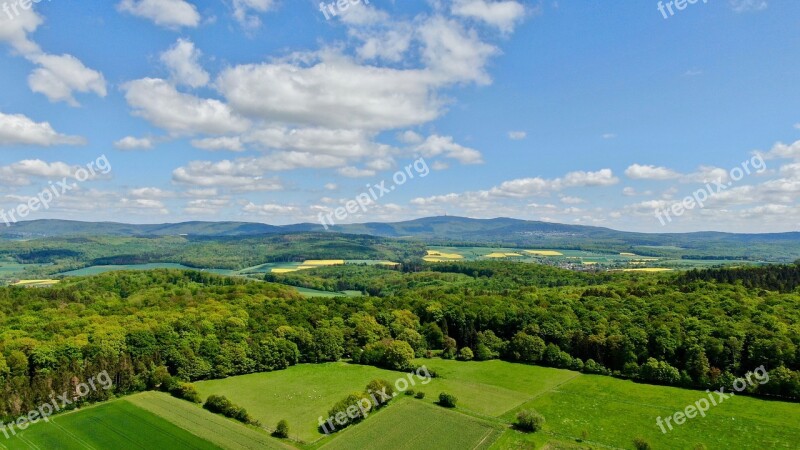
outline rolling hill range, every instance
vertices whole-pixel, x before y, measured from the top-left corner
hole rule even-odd
[[[793,261],[800,258],[800,232],[764,234],[741,234],[714,232],[676,233],[643,233],[619,231],[606,228],[522,220],[509,218],[477,219],[447,216],[423,218],[404,222],[350,224],[331,227],[330,232],[369,235],[394,238],[412,238],[435,244],[486,244],[510,246],[593,250],[610,252],[634,251],[643,255],[681,257],[685,258],[758,259],[781,261]],[[325,231],[322,225],[309,223],[279,226],[258,223],[236,222],[188,222],[172,224],[130,224],[106,222],[97,223],[57,220],[38,220],[23,222],[0,228],[0,239],[31,239],[51,237],[94,236],[125,236],[152,237],[181,235],[198,238],[220,237],[235,238]]]

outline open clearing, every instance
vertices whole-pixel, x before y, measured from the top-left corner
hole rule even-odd
[[[488,449],[501,433],[502,426],[416,400],[406,399],[391,405],[359,424],[352,426],[336,435],[319,449],[329,450],[372,449],[378,450],[413,449],[423,448],[436,449]]]

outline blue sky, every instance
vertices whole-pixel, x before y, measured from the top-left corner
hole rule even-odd
[[[53,184],[104,155],[112,170],[94,175],[24,219],[56,218],[147,223],[192,220],[240,220],[279,224],[316,221],[375,185],[422,157],[430,172],[407,182],[342,222],[389,221],[444,214],[484,218],[502,216],[653,232],[708,230],[755,232],[797,231],[800,215],[796,197],[800,189],[800,3],[787,0],[700,0],[664,19],[656,1],[376,0],[357,2],[327,20],[316,0],[187,0],[43,1],[26,10],[18,0],[0,0],[0,209],[13,212]],[[703,206],[672,208],[705,189]],[[746,162],[750,173],[734,181],[730,171]],[[672,212],[671,220],[658,221],[655,210]],[[709,188],[717,180],[726,188]]]

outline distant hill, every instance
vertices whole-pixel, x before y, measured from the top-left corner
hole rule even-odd
[[[642,255],[732,259],[761,259],[766,254],[773,260],[793,261],[800,257],[800,232],[764,234],[743,234],[712,232],[680,233],[641,233],[618,231],[607,228],[522,220],[510,218],[480,219],[447,216],[425,218],[393,223],[371,223],[340,225],[329,228],[331,232],[398,238],[413,238],[444,245],[477,244],[592,250],[609,252],[618,251],[634,251]],[[193,237],[237,237],[325,231],[322,225],[311,223],[277,226],[257,223],[237,222],[188,222],[173,224],[152,224],[140,225],[106,222],[97,223],[59,220],[37,220],[15,223],[9,227],[0,227],[0,239],[27,239],[47,237],[84,236],[159,236],[182,235]]]
[[[281,233],[285,232],[279,227],[265,224],[240,222],[187,222],[171,224],[129,224],[110,222],[86,222],[62,220],[36,220],[32,221],[20,222],[4,228],[0,223],[0,238],[24,239],[46,237],[85,236],[166,236],[175,235],[208,236],[220,237],[225,236],[248,236]]]

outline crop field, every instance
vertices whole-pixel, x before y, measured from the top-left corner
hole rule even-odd
[[[15,450],[61,449],[68,450],[103,449],[158,448],[182,450],[187,449],[212,450],[222,448],[192,434],[152,413],[138,407],[123,399],[51,418],[49,423],[42,422],[32,425],[26,430],[7,440],[0,436],[0,448]]]
[[[501,425],[482,420],[463,414],[425,403],[418,400],[406,399],[380,411],[372,417],[335,435],[329,442],[319,448],[329,450],[369,449],[384,450],[426,448],[433,449],[488,449],[499,436],[503,429]]]
[[[596,266],[607,269],[635,269],[639,271],[662,272],[670,269],[679,270],[727,265],[757,265],[762,263],[751,261],[711,260],[694,260],[663,258],[638,255],[630,252],[610,253],[602,253],[578,250],[546,249],[531,249],[488,247],[441,247],[433,246],[428,248],[428,254],[423,259],[428,262],[474,261],[487,260],[500,260],[530,263],[554,263],[565,267],[584,266]]]
[[[35,280],[20,280],[12,284],[13,286],[34,287],[47,287],[52,286],[60,282],[59,280],[51,279],[39,279]]]

